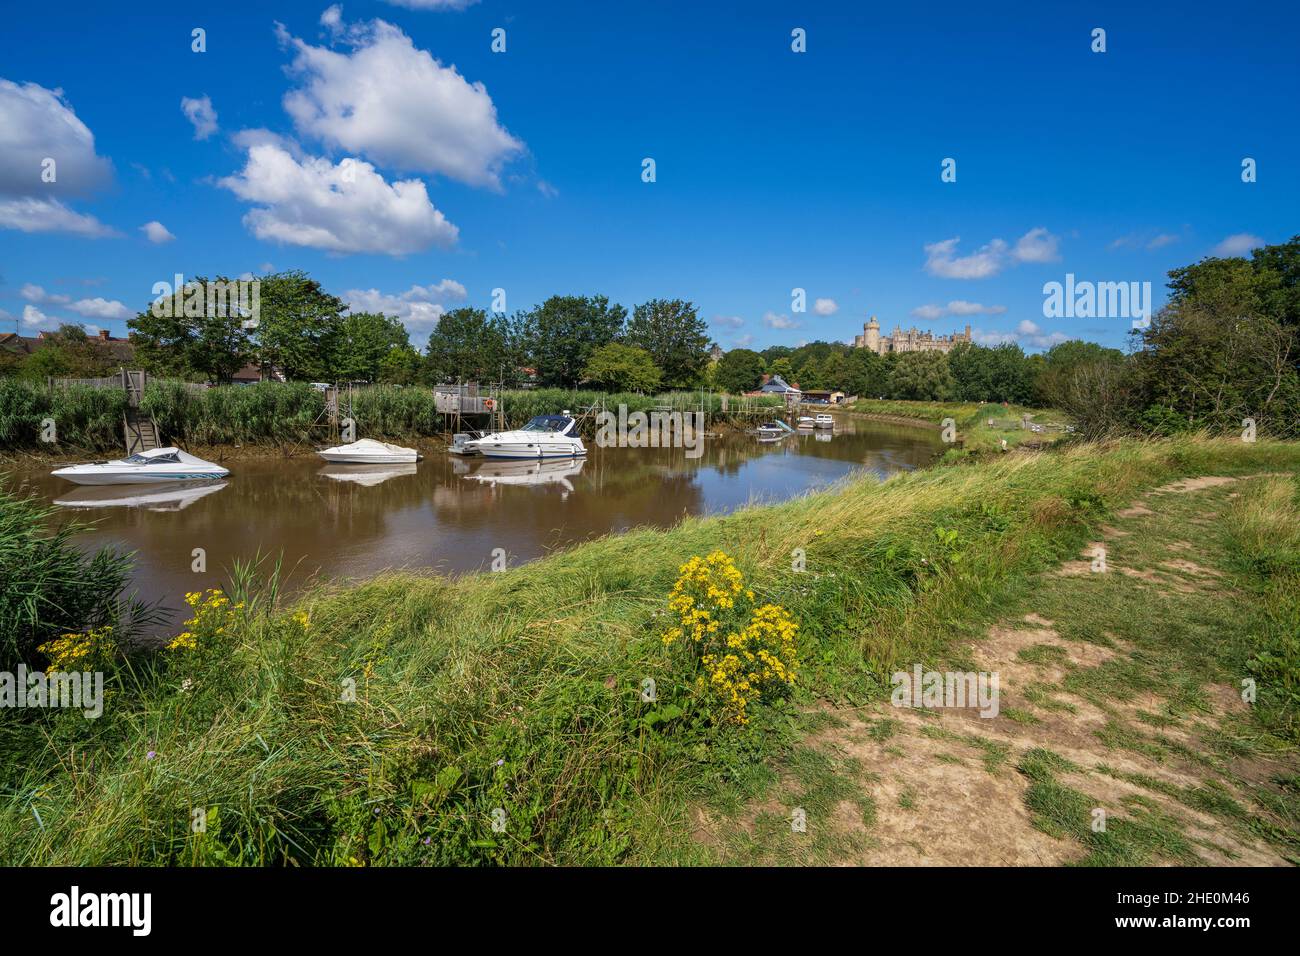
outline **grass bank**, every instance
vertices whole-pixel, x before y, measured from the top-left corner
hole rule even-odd
[[[1040,444],[1060,439],[1062,432],[1036,432],[1018,427],[1022,417],[1026,416],[1035,424],[1066,424],[1069,418],[1056,410],[1031,408],[1024,406],[969,402],[938,402],[860,399],[847,407],[847,413],[880,420],[924,422],[927,426],[939,429],[945,419],[951,418],[957,430],[956,451],[981,453],[1000,449],[1003,440],[1009,448],[1028,443]]]
[[[241,610],[199,610],[227,628],[186,648],[116,663],[103,717],[0,711],[4,798],[0,811],[0,854],[6,863],[583,864],[629,862],[703,862],[727,857],[729,847],[698,837],[694,808],[753,800],[773,786],[775,768],[800,762],[812,805],[834,805],[844,782],[800,745],[812,707],[863,707],[888,697],[890,672],[914,662],[941,663],[958,654],[963,621],[979,620],[1033,575],[1073,557],[1115,513],[1143,492],[1186,475],[1300,471],[1300,445],[1189,439],[1067,446],[901,475],[883,483],[864,478],[785,504],[611,536],[520,568],[455,579],[388,574],[358,588],[315,591],[292,608],[282,608],[246,574],[229,591]],[[717,549],[731,555],[758,600],[785,606],[798,622],[799,678],[793,695],[756,705],[746,726],[718,722],[696,683],[696,665],[660,639],[670,621],[666,599],[683,562]],[[1241,653],[1279,676],[1260,682],[1259,732],[1283,736],[1294,731],[1294,602]],[[1294,554],[1261,534],[1247,552],[1266,569],[1258,587],[1294,587]],[[192,832],[196,809],[206,812],[207,832]],[[1275,507],[1295,508],[1293,488]]]

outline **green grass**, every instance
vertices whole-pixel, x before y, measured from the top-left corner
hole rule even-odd
[[[860,399],[847,409],[855,414],[908,418],[929,423],[938,428],[946,418],[952,418],[957,431],[957,446],[948,453],[952,458],[969,453],[985,453],[1000,450],[1002,441],[1006,440],[1008,448],[1028,442],[1051,442],[1063,436],[1061,430],[1040,432],[1020,428],[1018,424],[1025,414],[1036,424],[1069,424],[1069,418],[1057,410],[972,402],[940,402]],[[988,424],[989,418],[994,421],[993,427]]]
[[[868,846],[873,807],[852,784],[872,769],[811,753],[801,739],[818,723],[803,710],[820,699],[846,705],[888,699],[888,674],[900,665],[953,659],[1033,574],[1077,553],[1108,513],[1152,486],[1186,474],[1300,470],[1300,446],[1178,439],[1020,453],[878,481],[863,479],[784,504],[607,537],[517,569],[454,579],[396,574],[352,588],[321,587],[298,602],[311,616],[306,632],[267,599],[220,642],[195,653],[139,658],[114,676],[114,694],[98,722],[49,713],[0,715],[0,859],[7,863],[482,864],[696,863],[722,858],[818,863],[835,855],[833,816],[851,805],[861,826],[851,840]],[[787,605],[799,621],[803,671],[795,698],[758,707],[749,727],[715,726],[692,690],[692,673],[660,640],[666,595],[684,559],[718,547],[733,555],[761,599]],[[1183,860],[1185,849],[1152,814],[1091,845],[1097,861]],[[1034,798],[1036,819],[1087,840],[1069,815],[1079,797],[1046,778]],[[693,838],[697,809],[733,821],[765,794],[781,806],[761,813],[743,838],[723,827],[722,843]],[[1007,773],[1009,750],[981,744],[979,755],[989,773]],[[206,835],[194,836],[189,827],[194,808],[216,808]],[[791,834],[788,812],[810,807],[808,833]],[[639,690],[647,676],[657,681],[657,701],[644,703]],[[807,552],[807,574],[791,572],[790,552]],[[1114,611],[1103,621],[1130,633],[1137,625]],[[348,679],[356,682],[356,702],[339,700]],[[492,829],[497,809],[504,811],[505,829]]]

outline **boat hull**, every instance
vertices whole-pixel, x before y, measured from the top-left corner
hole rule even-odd
[[[211,472],[191,472],[173,475],[168,475],[151,472],[147,474],[139,474],[104,472],[78,472],[69,473],[72,469],[61,469],[52,473],[75,484],[90,486],[115,485],[151,485],[222,480],[230,475],[225,469]]]
[[[574,449],[554,448],[511,448],[507,446],[490,446],[486,448],[480,446],[477,450],[484,458],[516,460],[532,460],[585,457],[586,452],[585,448]]]
[[[325,461],[337,464],[413,464],[417,462],[419,456],[415,453],[408,455],[396,455],[343,453],[327,452],[322,451],[317,453]]]

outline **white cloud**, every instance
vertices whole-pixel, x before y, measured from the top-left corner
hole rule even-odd
[[[135,314],[120,301],[97,298],[78,300],[67,307],[83,317],[111,320],[124,320],[130,318]]]
[[[1019,262],[1043,263],[1059,260],[1058,250],[1059,238],[1053,235],[1044,227],[1036,227],[1020,238],[1012,252],[1012,256]]]
[[[980,303],[971,302],[964,300],[951,300],[945,307],[934,304],[926,304],[913,309],[911,313],[914,317],[925,320],[935,320],[947,315],[967,316],[974,315],[993,315],[1007,312],[1006,306],[1000,305],[987,306]]]
[[[839,310],[839,304],[832,298],[818,298],[814,300],[813,311],[817,316],[831,316]]]
[[[926,260],[924,269],[931,274],[942,278],[959,279],[985,279],[997,274],[1009,265],[1019,263],[1040,263],[1058,260],[1059,239],[1043,227],[1037,227],[1024,234],[1012,248],[1003,239],[995,239],[968,256],[959,256],[957,252],[960,236],[925,245]]]
[[[405,255],[436,245],[446,248],[456,244],[458,228],[430,203],[424,183],[416,179],[387,183],[368,162],[346,158],[336,165],[323,158],[309,157],[300,162],[278,145],[264,143],[250,147],[244,169],[238,174],[217,181],[244,200],[262,205],[245,214],[244,224],[260,239],[342,253],[360,252]]]
[[[769,311],[763,315],[762,320],[765,325],[773,329],[785,330],[801,328],[802,323],[784,314],[779,314]]]
[[[439,11],[443,10],[462,11],[479,2],[479,0],[385,0],[388,4],[415,10],[428,10]]]
[[[117,232],[91,215],[77,213],[58,200],[21,197],[13,199],[0,199],[0,228],[10,228],[29,233],[54,232],[64,232],[88,238],[117,237]]]
[[[112,178],[112,165],[107,159],[96,155],[93,135],[68,104],[59,89],[50,90],[34,83],[18,84],[0,78],[0,194],[48,199],[60,196],[84,195],[105,184]],[[44,162],[53,159],[54,182],[43,181]],[[53,231],[30,229],[26,231]]]
[[[742,348],[746,348],[752,344],[753,338],[751,334],[746,334],[734,337],[731,340],[733,347]]]
[[[99,297],[74,300],[69,295],[47,292],[43,287],[28,282],[21,287],[20,296],[32,304],[24,308],[24,321],[28,323],[29,309],[31,316],[31,324],[49,320],[49,316],[39,310],[36,306],[56,307],[69,310],[84,317],[103,319],[128,319],[134,314],[120,301],[106,299]]]
[[[1218,257],[1236,257],[1248,255],[1253,249],[1267,245],[1263,238],[1247,233],[1230,234],[1213,248],[1211,255]]]
[[[430,331],[438,322],[450,303],[463,302],[467,297],[467,291],[462,284],[454,280],[445,278],[435,285],[429,286],[412,285],[407,291],[393,295],[385,294],[376,289],[346,291],[342,297],[353,312],[379,312],[398,317],[412,333]]]
[[[1026,319],[1019,322],[1014,332],[991,330],[977,330],[972,333],[972,339],[977,344],[990,347],[1006,344],[1018,344],[1026,348],[1046,349],[1070,339],[1070,335],[1060,332],[1044,333],[1038,325],[1032,321]]]
[[[144,232],[149,241],[158,244],[160,244],[172,241],[176,238],[163,224],[155,220],[147,223],[139,227],[140,231]]]
[[[1150,240],[1146,245],[1146,250],[1155,250],[1177,242],[1180,238],[1175,235],[1162,233],[1157,235]]]
[[[416,46],[398,27],[381,20],[345,26],[338,17],[327,22],[336,39],[352,48],[351,54],[309,45],[278,26],[280,40],[297,51],[290,69],[302,84],[284,96],[284,106],[301,134],[313,136],[327,145],[365,156],[388,168],[440,174],[473,185],[500,188],[501,166],[524,151],[524,144],[499,125],[495,107],[482,82],[470,83],[452,66],[446,66]]]
[[[194,137],[197,140],[205,140],[217,131],[218,127],[216,111],[213,107],[209,96],[205,94],[198,98],[183,97],[180,104],[183,112],[195,129]]]
[[[1001,269],[1006,252],[1006,243],[997,239],[970,256],[960,257],[955,255],[960,236],[924,246],[926,257],[925,269],[933,275],[944,278],[963,279],[981,279],[993,276]]]
[[[725,316],[717,315],[712,320],[713,324],[729,328],[738,328],[743,326],[744,322],[743,318],[736,316]]]
[[[36,307],[30,304],[23,307],[22,320],[24,325],[33,328],[48,324],[52,321],[48,316]]]

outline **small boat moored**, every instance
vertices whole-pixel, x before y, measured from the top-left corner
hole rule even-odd
[[[800,429],[811,429],[816,427],[816,421],[814,417],[810,416],[800,416],[797,421],[797,427]]]
[[[371,439],[362,439],[351,443],[321,450],[316,453],[326,461],[339,464],[403,464],[416,462],[421,458],[415,449],[390,444]]]
[[[824,413],[819,413],[815,418],[815,424],[817,428],[833,428],[834,424],[834,418],[830,414]]]
[[[522,429],[490,434],[476,440],[464,442],[463,447],[471,452],[476,452],[488,458],[531,459],[558,458],[574,458],[586,456],[586,449],[577,433],[577,420],[567,413],[559,415],[545,415],[533,417]]]
[[[226,478],[230,473],[225,467],[204,460],[173,447],[165,447],[138,453],[119,460],[79,464],[53,470],[51,474],[81,485],[148,484],[174,482],[208,481]]]

